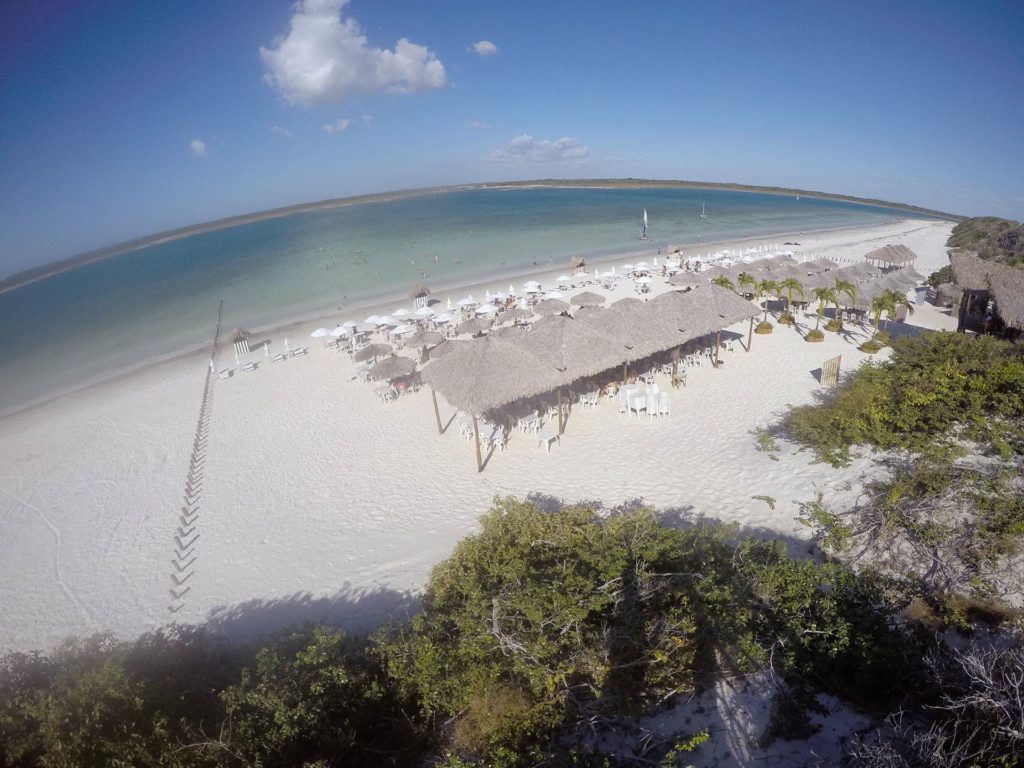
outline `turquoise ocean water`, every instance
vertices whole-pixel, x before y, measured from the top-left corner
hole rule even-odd
[[[256,327],[331,311],[344,320],[346,307],[408,292],[417,282],[432,286],[465,284],[553,263],[562,266],[574,254],[594,258],[672,244],[710,243],[743,237],[881,223],[910,214],[885,208],[814,199],[741,192],[673,189],[564,189],[536,188],[449,191],[380,203],[361,204],[265,220],[156,245],[80,267],[0,295],[0,413],[144,363],[210,342],[220,299],[224,300],[223,328]],[[642,209],[648,209],[650,243],[638,241]],[[705,201],[709,218],[698,218]]]

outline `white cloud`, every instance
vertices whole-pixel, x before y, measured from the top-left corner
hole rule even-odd
[[[197,138],[189,142],[190,151],[194,157],[201,158],[206,156],[206,146],[205,142]]]
[[[350,119],[340,118],[334,122],[323,125],[323,131],[329,134],[333,134],[343,132],[351,125],[352,121]]]
[[[444,66],[430,50],[405,38],[399,39],[393,50],[370,47],[355,18],[343,18],[342,13],[349,0],[303,0],[295,6],[288,35],[276,39],[271,48],[260,48],[260,55],[267,70],[263,80],[279,91],[287,101],[306,106],[339,103],[357,94],[406,94],[445,87],[447,80]]]
[[[286,139],[290,139],[294,138],[294,134],[289,130],[275,125],[270,128],[271,132]]]
[[[472,130],[478,130],[485,129],[491,127],[490,124],[480,121],[470,121],[465,124],[465,128]]]
[[[498,48],[494,43],[488,40],[482,40],[472,44],[468,49],[470,52],[474,52],[482,57],[488,57],[498,53]]]
[[[552,163],[583,163],[590,153],[590,149],[580,144],[576,139],[564,137],[553,142],[548,140],[536,139],[528,134],[523,134],[511,140],[506,146],[491,153],[488,157],[491,161],[539,164]]]

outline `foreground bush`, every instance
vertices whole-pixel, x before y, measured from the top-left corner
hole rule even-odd
[[[782,428],[794,439],[814,451],[818,459],[839,467],[849,463],[851,446],[861,444],[877,449],[907,449],[920,452],[936,442],[962,438],[976,441],[1003,456],[1024,453],[1024,347],[989,337],[973,337],[950,333],[926,333],[916,337],[905,337],[894,341],[891,359],[879,364],[865,364],[836,389],[825,404],[795,407],[783,421]]]
[[[701,732],[660,740],[638,730],[639,717],[689,694],[720,676],[769,668],[810,703],[819,689],[871,710],[888,711],[918,690],[923,646],[894,620],[913,595],[897,582],[830,564],[789,560],[781,543],[733,539],[731,528],[701,527],[685,530],[662,527],[647,509],[604,515],[580,506],[551,515],[527,503],[506,499],[483,517],[479,533],[460,542],[451,558],[435,567],[424,596],[422,612],[407,625],[385,628],[369,638],[351,638],[323,626],[284,632],[252,645],[232,646],[199,630],[173,629],[124,644],[105,639],[72,645],[48,655],[7,655],[0,665],[0,765],[265,766],[326,765],[421,765],[430,760],[453,766],[667,765],[707,737]]]

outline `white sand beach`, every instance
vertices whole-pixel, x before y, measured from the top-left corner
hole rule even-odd
[[[822,388],[812,373],[828,358],[841,354],[845,371],[867,358],[855,348],[867,333],[855,328],[852,340],[829,334],[823,344],[807,344],[795,330],[779,327],[769,336],[755,336],[751,351],[723,353],[724,366],[690,369],[687,387],[671,391],[673,411],[668,418],[627,420],[606,400],[595,409],[573,408],[564,436],[549,452],[518,432],[478,475],[471,443],[459,437],[457,426],[438,436],[428,389],[382,405],[372,385],[350,380],[350,360],[309,337],[318,320],[267,334],[277,349],[284,339],[309,347],[309,354],[211,383],[206,430],[190,490],[197,512],[182,522],[180,515],[208,367],[205,353],[171,360],[0,419],[0,612],[0,651],[50,647],[66,636],[104,631],[129,636],[172,622],[206,622],[240,635],[304,619],[331,618],[359,628],[411,607],[432,566],[447,556],[497,494],[537,495],[567,500],[599,500],[608,506],[639,501],[683,518],[734,521],[755,532],[803,540],[795,504],[821,491],[830,499],[848,495],[867,462],[837,473],[784,446],[778,462],[756,450],[751,430],[770,423],[790,404],[810,403]],[[917,270],[926,275],[947,263],[944,245],[953,225],[947,222],[903,221],[877,227],[771,238],[797,253],[856,261],[880,245],[902,243],[918,254]],[[918,305],[907,326],[952,329],[956,321],[930,305]],[[435,295],[437,299],[508,288],[500,280]],[[329,318],[334,323],[396,308],[390,303]],[[547,287],[566,269],[563,265],[535,276]],[[632,281],[622,281],[609,298],[634,295]],[[234,365],[228,344],[219,350],[219,367]],[[652,293],[670,289],[664,279],[655,278]],[[443,419],[455,410],[441,402]],[[746,339],[746,322],[733,333]]]

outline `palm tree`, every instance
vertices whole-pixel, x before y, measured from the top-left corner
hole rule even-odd
[[[765,279],[755,283],[754,288],[756,297],[759,299],[763,296],[765,297],[764,307],[765,313],[764,322],[767,322],[768,314],[768,297],[771,295],[779,295],[780,288],[776,282],[770,279]]]
[[[756,279],[750,274],[744,271],[739,273],[737,277],[737,283],[741,288],[746,285],[749,285],[753,288],[756,284]]]
[[[836,307],[836,319],[841,329],[842,325],[842,317],[840,305],[840,294],[847,294],[851,303],[855,301],[856,297],[856,288],[853,283],[840,278],[836,278],[832,287],[833,297],[831,301]]]
[[[886,290],[872,301],[872,309],[875,313],[875,330],[878,331],[878,324],[882,311],[885,311],[887,316],[886,323],[895,317],[897,311],[900,306],[906,307],[912,315],[914,310],[912,305],[908,300],[905,294],[896,291]]]
[[[787,300],[786,311],[791,312],[792,296],[795,290],[803,300],[804,296],[804,291],[801,283],[794,277],[782,279],[778,284],[780,290],[785,290]]]
[[[814,330],[818,331],[823,314],[825,305],[833,303],[835,299],[834,289],[830,287],[819,287],[813,289],[812,293],[819,302],[817,313],[817,322]]]
[[[723,275],[719,275],[711,280],[712,284],[717,285],[721,287],[727,288],[735,292],[735,288],[733,284],[727,277]]]

